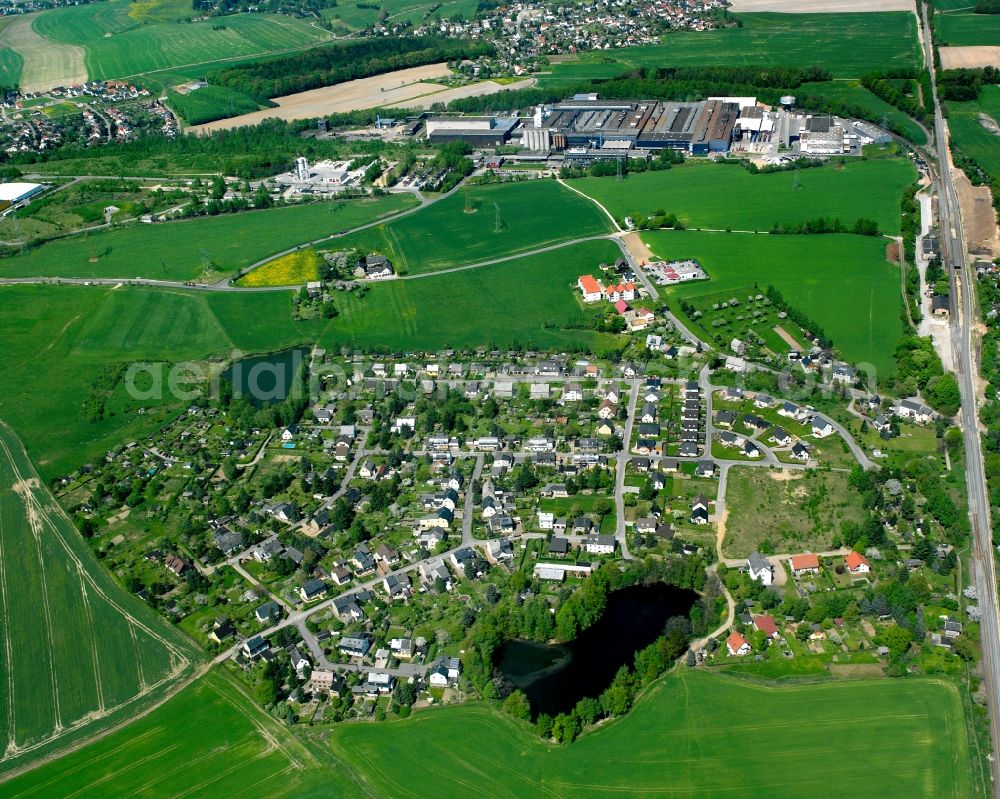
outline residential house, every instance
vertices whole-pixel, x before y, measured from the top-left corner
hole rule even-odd
[[[835,432],[833,425],[829,420],[819,415],[812,416],[811,424],[812,434],[818,438],[824,438],[831,435]]]
[[[871,569],[869,561],[864,556],[859,553],[852,551],[845,557],[845,564],[849,571],[854,574],[865,574],[870,573]]]
[[[322,580],[314,579],[310,579],[303,584],[299,590],[299,594],[304,602],[310,602],[325,597],[327,590],[327,586]]]
[[[583,543],[585,551],[590,554],[613,554],[615,550],[615,537],[612,535],[589,535],[584,538]]]
[[[746,655],[750,653],[751,647],[744,637],[738,631],[734,631],[728,636],[726,644],[729,655],[733,657]]]
[[[780,635],[773,617],[769,615],[762,615],[758,616],[752,616],[753,625],[768,638],[773,639],[777,639]]]
[[[792,572],[795,577],[800,577],[806,574],[813,573],[819,573],[820,567],[818,556],[812,553],[806,553],[791,556],[789,562]]]
[[[771,586],[774,576],[773,567],[767,559],[758,552],[754,550],[747,560],[748,572],[751,579],[761,582],[764,586]]]

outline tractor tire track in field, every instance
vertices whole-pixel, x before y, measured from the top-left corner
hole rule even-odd
[[[93,616],[86,587],[82,573],[78,566],[77,573],[80,583],[79,587],[81,592],[82,603],[88,622],[88,627],[91,631],[90,639],[91,649],[91,655],[94,677],[94,684],[96,688],[98,703],[98,712],[105,713],[105,704],[96,635],[92,634],[95,629]]]
[[[12,649],[9,630],[8,617],[5,559],[3,548],[3,539],[0,535],[0,609],[4,643],[5,670],[7,675],[7,742],[2,759],[13,756],[17,753],[15,737],[15,712],[13,674],[13,662]]]

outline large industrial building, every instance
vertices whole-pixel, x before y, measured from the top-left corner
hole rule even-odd
[[[427,139],[434,144],[454,141],[463,141],[475,147],[495,147],[506,143],[519,120],[515,117],[476,117],[457,116],[453,117],[434,117],[426,121]]]
[[[604,150],[629,150],[633,148],[648,150],[676,149],[697,155],[728,151],[740,113],[740,104],[733,98],[717,98],[695,102],[602,100],[595,94],[584,94],[539,111],[530,125],[524,127],[525,146],[531,149],[544,145],[547,139],[551,147],[558,150],[570,150],[581,148]]]
[[[701,101],[625,100],[600,99],[596,93],[579,94],[556,104],[537,107],[531,119],[519,120],[514,117],[440,117],[427,120],[428,139],[433,142],[460,141],[483,148],[505,144],[511,139],[531,155],[547,156],[580,166],[599,160],[629,158],[648,159],[657,151],[672,149],[699,156],[736,152],[777,156],[780,147],[795,155],[860,154],[862,144],[888,136],[875,126],[825,115],[811,115],[792,112],[794,97],[784,97],[781,109],[759,106],[755,97],[711,97]]]

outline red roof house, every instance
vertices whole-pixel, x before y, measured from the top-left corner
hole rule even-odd
[[[791,556],[790,563],[794,575],[798,576],[805,573],[811,572],[815,573],[819,571],[820,566],[817,554],[808,553]]]
[[[845,561],[846,565],[850,572],[857,574],[864,573],[869,573],[871,570],[870,564],[866,558],[859,553],[852,551],[846,556]]]
[[[772,616],[768,615],[763,615],[759,616],[753,616],[753,622],[755,627],[769,638],[779,638],[779,632]]]
[[[728,652],[730,656],[743,656],[747,654],[751,651],[751,647],[744,637],[738,631],[733,631],[729,636],[726,643]]]

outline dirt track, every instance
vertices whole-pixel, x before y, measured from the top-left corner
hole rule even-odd
[[[914,0],[733,0],[730,10],[734,12],[766,12],[799,13],[872,12],[897,11],[914,11]]]
[[[963,46],[961,47],[940,47],[939,51],[942,67],[946,69],[977,68],[988,66],[1000,67],[1000,46]]]

